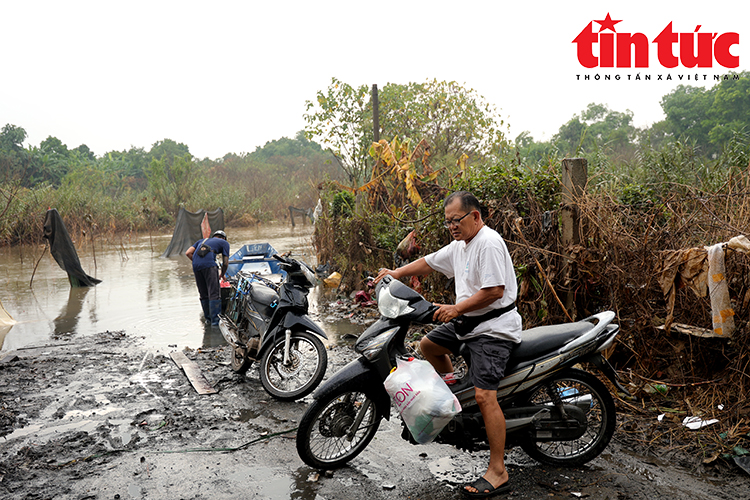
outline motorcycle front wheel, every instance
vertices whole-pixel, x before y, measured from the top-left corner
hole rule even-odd
[[[307,332],[299,331],[291,333],[288,359],[285,363],[285,338],[281,337],[265,350],[260,362],[260,377],[262,385],[267,392],[278,399],[288,401],[301,398],[311,393],[319,384],[324,376],[327,365],[327,351],[318,337]]]
[[[547,442],[526,441],[521,444],[521,448],[532,458],[544,464],[559,466],[578,466],[584,464],[597,457],[608,445],[616,427],[616,411],[614,401],[608,389],[596,376],[578,369],[570,369],[561,372],[549,381],[551,389],[559,394],[564,404],[574,404],[581,401],[589,402],[586,414],[587,428],[584,434],[576,440]],[[535,406],[553,405],[546,387],[542,386],[531,394],[528,403]]]
[[[299,456],[309,466],[320,469],[334,469],[342,466],[362,452],[373,438],[379,426],[383,409],[377,409],[376,400],[362,391],[343,388],[311,403],[302,419],[297,432],[296,445]]]

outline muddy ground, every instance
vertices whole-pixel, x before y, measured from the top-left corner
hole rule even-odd
[[[413,446],[401,440],[398,420],[383,424],[374,442],[346,468],[330,472],[313,470],[302,463],[295,450],[294,431],[310,399],[288,404],[276,401],[264,392],[254,368],[244,377],[236,376],[227,365],[228,351],[223,347],[185,351],[219,393],[200,396],[167,353],[151,353],[142,348],[138,339],[121,332],[108,332],[88,337],[57,338],[49,344],[1,354],[0,369],[0,497],[19,499],[215,499],[244,498],[283,499],[460,499],[457,484],[485,470],[487,454],[469,454],[444,445]],[[516,499],[557,498],[624,499],[750,499],[750,477],[731,462],[720,460],[704,466],[697,456],[641,456],[625,432],[618,431],[604,454],[583,468],[562,469],[535,464],[521,450],[510,450],[507,458],[513,490],[507,497]],[[349,346],[331,348],[327,377],[354,356]]]

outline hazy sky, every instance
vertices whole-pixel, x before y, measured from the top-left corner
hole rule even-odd
[[[548,139],[564,123],[592,102],[604,103],[617,111],[632,110],[636,126],[645,126],[664,118],[658,100],[679,84],[712,86],[713,74],[727,74],[725,67],[664,69],[657,60],[655,44],[650,43],[649,68],[586,69],[579,64],[573,39],[592,21],[611,15],[618,33],[644,33],[651,43],[671,21],[676,32],[720,33],[738,32],[741,40],[730,51],[741,59],[738,71],[750,69],[750,4],[745,1],[631,1],[627,2],[493,1],[247,1],[18,1],[0,0],[2,63],[0,83],[0,127],[7,123],[23,127],[28,133],[27,145],[37,145],[51,134],[73,148],[85,142],[97,155],[134,146],[149,149],[154,142],[167,138],[187,144],[197,158],[218,158],[227,153],[251,152],[271,140],[292,136],[304,127],[305,100],[311,100],[335,78],[352,85],[421,82],[431,79],[455,81],[475,90],[496,107],[510,127],[510,139],[527,129],[535,139]],[[592,80],[595,75],[609,74],[613,81]],[[651,81],[634,81],[637,74],[653,76]],[[673,80],[656,80],[669,74]]]

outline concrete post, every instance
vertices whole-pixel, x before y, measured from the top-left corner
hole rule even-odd
[[[562,160],[562,192],[561,221],[561,241],[564,249],[574,245],[581,245],[581,223],[577,200],[585,191],[587,180],[587,160],[583,158],[571,158]],[[570,315],[575,320],[576,314],[574,300],[573,280],[575,269],[572,260],[566,260],[565,268],[563,272],[565,293],[564,304]]]

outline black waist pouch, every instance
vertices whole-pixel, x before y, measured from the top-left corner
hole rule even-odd
[[[212,251],[212,249],[207,245],[205,243],[205,238],[202,243],[196,252],[199,257],[205,257],[208,253]]]
[[[477,316],[470,316],[462,315],[455,318],[452,321],[457,334],[461,336],[467,335],[470,333],[480,324],[491,319],[498,317],[516,308],[515,302],[508,306],[490,311],[484,314]]]

